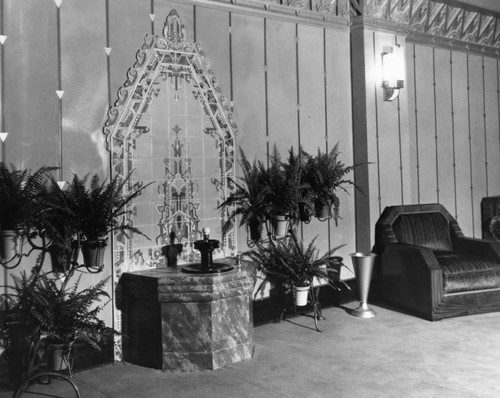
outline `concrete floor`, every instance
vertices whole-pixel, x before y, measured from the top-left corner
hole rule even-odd
[[[193,397],[216,398],[263,397],[267,398],[284,397],[445,397],[500,397],[500,313],[483,314],[445,320],[434,323],[376,306],[377,316],[371,319],[361,319],[350,316],[344,311],[348,307],[353,308],[358,304],[353,302],[342,308],[324,309],[325,320],[321,321],[322,334],[314,331],[312,318],[301,316],[279,323],[260,326],[255,329],[255,354],[253,359],[211,372],[185,373],[165,373],[124,363],[117,363],[78,373],[73,376],[82,398]],[[57,382],[47,387],[52,396],[72,397],[67,391],[63,391],[61,383]],[[2,392],[0,397],[10,397],[12,393]]]

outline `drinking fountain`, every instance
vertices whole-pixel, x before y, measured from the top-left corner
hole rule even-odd
[[[213,251],[219,247],[219,241],[215,239],[209,239],[210,230],[207,226],[202,229],[203,239],[194,242],[194,248],[201,253],[201,264],[191,264],[181,268],[182,272],[194,274],[206,274],[221,273],[230,271],[234,268],[232,265],[225,263],[213,263]]]

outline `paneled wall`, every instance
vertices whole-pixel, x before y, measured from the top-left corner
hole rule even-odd
[[[480,204],[483,197],[500,194],[500,173],[499,102],[498,91],[499,83],[498,60],[490,57],[449,50],[422,44],[407,43],[408,78],[409,84],[408,96],[411,131],[411,178],[413,183],[412,198],[413,203],[440,202],[456,217],[465,233],[470,236],[481,237],[481,223]]]
[[[134,63],[136,51],[140,48],[147,33],[161,34],[167,14],[175,7],[184,23],[189,40],[198,41],[212,62],[212,67],[226,96],[230,99],[238,129],[237,144],[243,148],[249,158],[264,159],[275,143],[284,157],[292,144],[296,147],[300,144],[308,151],[325,150],[340,142],[343,162],[353,164],[349,43],[348,19],[321,18],[291,14],[268,13],[222,2],[218,3],[157,0],[3,0],[0,32],[8,37],[1,51],[2,125],[0,130],[10,132],[4,146],[5,161],[19,167],[36,168],[44,164],[60,167],[60,178],[68,180],[74,172],[80,174],[97,173],[104,177],[109,175],[109,155],[106,149],[102,128],[108,108],[116,99],[117,90],[125,82],[127,69]],[[317,242],[322,250],[342,244],[348,244],[338,253],[346,257],[355,249],[354,196],[342,195],[340,224],[314,222],[301,228],[306,239],[319,235]],[[239,250],[246,251],[246,231],[239,230]],[[108,249],[106,274],[110,275],[112,260]],[[88,277],[89,284],[101,275]]]
[[[385,207],[392,205],[440,202],[456,217],[465,234],[472,237],[481,237],[480,201],[484,197],[500,194],[499,88],[498,60],[487,56],[441,48],[435,45],[407,41],[405,36],[364,27],[353,30],[353,43],[359,47],[352,52],[363,58],[364,68],[355,67],[354,81],[359,75],[364,78],[362,94],[366,108],[366,124],[354,122],[354,135],[356,142],[366,140],[366,160],[373,162],[368,168],[369,199],[361,206],[370,218],[370,230],[362,230],[363,226],[358,222],[357,229],[358,244],[373,240],[374,224]],[[383,46],[402,45],[406,55],[406,81],[398,99],[392,102],[384,101],[381,83],[381,63]],[[359,92],[355,91],[355,101],[361,98]]]

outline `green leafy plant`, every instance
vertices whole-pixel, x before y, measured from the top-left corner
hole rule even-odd
[[[339,218],[340,200],[337,194],[339,190],[347,192],[346,186],[352,186],[357,187],[353,181],[346,177],[359,165],[346,166],[339,158],[340,153],[339,148],[339,142],[329,151],[324,153],[318,148],[317,155],[310,155],[304,151],[304,162],[303,181],[307,186],[303,196],[304,200],[313,212],[322,206],[331,206],[331,215],[337,225]]]
[[[217,207],[223,211],[226,211],[228,215],[225,223],[223,227],[223,233],[227,233],[234,225],[236,217],[240,215],[240,226],[247,225],[262,224],[266,220],[268,212],[270,191],[266,168],[263,162],[255,160],[250,162],[240,147],[240,158],[239,163],[242,170],[243,176],[238,178],[239,182],[232,178],[228,178],[228,182],[236,187],[229,197]]]
[[[5,230],[23,230],[42,209],[44,187],[51,176],[51,172],[56,168],[44,166],[32,173],[30,170],[18,170],[13,167],[15,166],[7,167],[4,163],[0,163],[0,227]]]
[[[74,283],[70,284],[72,272],[63,280],[50,279],[47,275],[35,273],[28,274],[24,271],[18,276],[13,276],[13,285],[9,287],[9,291],[1,296],[0,307],[0,336],[4,344],[5,355],[11,369],[14,385],[23,380],[35,370],[42,360],[51,350],[52,344],[60,344],[66,348],[65,352],[69,351],[75,342],[85,343],[100,351],[111,335],[119,333],[112,328],[107,327],[103,321],[98,318],[98,314],[109,301],[109,295],[105,290],[105,286],[109,278],[105,278],[93,286],[80,290],[79,287],[82,274],[80,274]],[[106,302],[102,303],[103,298]]]
[[[285,238],[265,245],[258,243],[254,249],[245,253],[257,264],[257,268],[264,274],[264,282],[269,282],[272,287],[283,287],[310,286],[313,282],[314,278],[320,278],[326,280],[330,286],[337,287],[336,282],[341,264],[341,258],[334,255],[335,251],[344,246],[344,245],[333,248],[320,256],[319,251],[315,244],[316,237],[306,245],[297,239],[293,232]],[[258,290],[262,289],[265,283],[262,283]]]
[[[305,185],[302,180],[302,164],[300,156],[300,150],[298,155],[295,155],[293,147],[289,150],[289,155],[287,161],[283,161],[279,152],[275,145],[273,151],[269,158],[270,164],[267,170],[267,179],[270,189],[269,202],[270,200],[269,212],[272,217],[279,215],[286,215],[292,219],[298,219],[298,208]]]
[[[129,213],[127,206],[145,190],[152,182],[125,193],[125,188],[129,182],[132,172],[123,179],[118,174],[110,181],[100,182],[99,176],[95,175],[89,179],[88,175],[82,178],[75,174],[68,188],[59,192],[59,199],[62,207],[66,208],[68,213],[73,219],[74,226],[81,235],[82,239],[93,241],[106,238],[109,233],[113,231],[133,232],[145,236],[139,229],[128,223],[125,216]]]
[[[109,300],[109,294],[104,289],[109,277],[102,280],[90,287],[79,290],[80,281],[83,274],[79,275],[74,283],[70,286],[71,274],[61,282],[50,278],[44,274],[34,274],[28,275],[23,271],[20,276],[13,276],[14,284],[10,286],[11,292],[3,295],[2,308],[4,319],[2,330],[9,344],[36,340],[37,335],[49,342],[69,345],[79,341],[84,342],[96,349],[100,350],[105,336],[116,333],[112,328],[106,327],[104,322],[97,317]],[[98,305],[103,299],[107,300],[104,304]]]

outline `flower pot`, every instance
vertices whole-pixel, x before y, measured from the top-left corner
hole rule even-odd
[[[322,201],[317,201],[315,204],[315,217],[321,221],[323,221],[332,218],[331,205],[332,207],[331,203],[326,203]]]
[[[173,244],[166,245],[162,247],[162,255],[164,255],[166,259],[167,263],[167,267],[177,267],[178,256],[181,254],[183,247],[184,246],[180,243],[171,243]]]
[[[296,286],[294,290],[295,290],[295,305],[298,306],[303,306],[307,305],[308,297],[308,295],[310,287],[308,286]]]
[[[256,218],[253,218],[249,220],[248,225],[249,230],[250,238],[253,241],[260,241],[262,238],[263,227],[263,223],[261,222]]]
[[[81,241],[81,250],[83,258],[83,261],[86,267],[99,271],[104,268],[104,256],[107,245],[107,239],[99,239],[101,240],[87,241]]]
[[[300,203],[299,204],[299,209],[298,207],[299,213],[299,220],[305,223],[309,223],[311,219],[311,212],[310,208],[306,203],[302,202]]]
[[[22,254],[24,242],[24,237],[20,235],[14,230],[0,230],[0,254],[2,261],[6,262],[12,260],[13,258]]]
[[[72,268],[74,263],[78,257],[78,245],[76,241],[72,245],[71,249],[63,246],[57,245],[53,245],[49,246],[48,250],[52,264],[52,271],[56,273],[66,273]]]
[[[49,344],[48,354],[49,366],[51,370],[56,371],[61,371],[70,368],[69,359],[69,350],[66,344]]]
[[[274,235],[274,236],[278,238],[285,237],[288,233],[288,217],[284,215],[276,215],[273,221]]]

